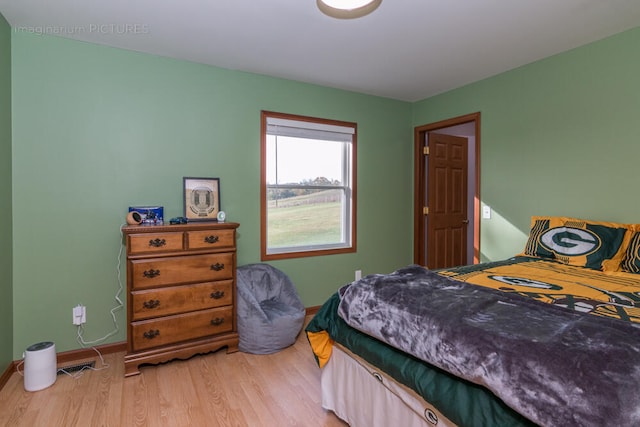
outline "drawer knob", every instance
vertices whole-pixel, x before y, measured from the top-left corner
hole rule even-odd
[[[160,270],[150,269],[151,270],[146,270],[143,272],[143,276],[147,278],[152,278],[156,277],[160,275]]]
[[[151,309],[158,307],[160,305],[160,301],[156,299],[157,300],[153,300],[145,301],[143,303],[144,308]]]
[[[211,293],[210,296],[213,299],[219,299],[223,297],[224,297],[225,293],[226,292],[222,291],[217,290],[217,291]]]
[[[143,333],[143,337],[147,339],[152,339],[156,337],[160,334],[160,331],[156,329],[154,331],[153,329]]]
[[[222,263],[217,263],[210,266],[211,270],[218,271],[220,271],[224,269],[224,264]]]
[[[149,242],[149,246],[154,247],[161,247],[167,244],[165,239],[161,239],[157,238],[153,240],[150,240]]]
[[[212,319],[210,323],[211,323],[212,326],[217,326],[221,325],[224,321],[224,318],[214,318],[216,319]]]
[[[216,236],[212,235],[204,238],[204,240],[206,243],[213,244],[217,243],[219,240],[219,236],[215,235]]]

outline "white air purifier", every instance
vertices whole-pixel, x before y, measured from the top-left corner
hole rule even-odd
[[[26,391],[36,391],[44,389],[55,383],[57,374],[57,358],[54,342],[41,342],[31,345],[26,349],[24,357],[24,387]]]

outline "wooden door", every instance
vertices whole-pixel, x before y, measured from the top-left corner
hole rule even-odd
[[[428,136],[427,181],[427,208],[425,212],[427,216],[426,238],[427,242],[427,267],[431,269],[444,268],[467,264],[467,233],[468,229],[467,206],[468,144],[466,138],[429,132]]]

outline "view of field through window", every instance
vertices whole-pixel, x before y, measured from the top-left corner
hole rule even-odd
[[[340,190],[313,190],[308,194],[276,199],[273,190],[269,192],[268,213],[268,242],[270,247],[287,247],[329,244],[342,241],[342,223],[341,218],[342,214],[341,201],[342,195]]]
[[[268,247],[275,248],[322,245],[344,242],[342,225],[344,190],[334,188],[343,184],[343,143],[340,142],[268,135],[267,142],[267,211]]]

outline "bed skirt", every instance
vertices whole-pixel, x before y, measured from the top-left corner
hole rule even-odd
[[[454,427],[455,425],[415,392],[399,383],[381,371],[340,345],[334,344],[332,356],[321,371],[322,404],[323,408],[330,410],[352,427],[387,427],[393,425],[408,427]]]

